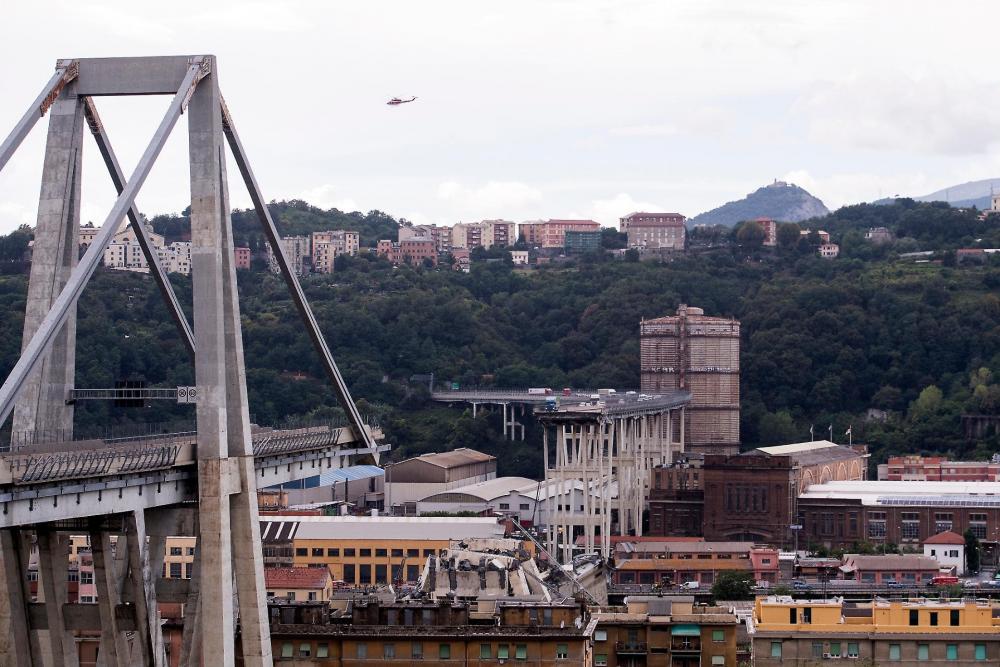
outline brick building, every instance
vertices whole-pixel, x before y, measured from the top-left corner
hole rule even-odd
[[[252,257],[250,248],[246,247],[235,247],[234,252],[235,267],[238,271],[239,269],[248,270],[251,268],[251,261]]]
[[[890,457],[886,464],[878,464],[878,479],[888,481],[945,481],[966,482],[983,481],[996,482],[1000,481],[1000,460],[987,461],[951,461],[944,457],[927,457],[916,455]]]
[[[652,472],[649,506],[649,534],[661,536],[684,536],[701,535],[702,529],[704,504],[703,483],[703,473],[704,455],[691,454],[685,455],[681,454],[671,465],[655,467]]]
[[[800,523],[800,496],[810,485],[833,480],[861,480],[865,479],[867,454],[862,446],[848,447],[825,441],[818,441],[757,449],[737,455],[706,454],[700,471],[687,470],[680,465],[654,470],[654,486],[660,487],[649,501],[650,529],[666,534],[678,534],[691,525],[700,505],[702,518],[700,534],[708,540],[744,540],[790,547],[796,542],[795,531],[789,527]],[[676,489],[679,479],[690,488]]]
[[[769,547],[757,547],[751,542],[672,541],[665,538],[663,541],[645,540],[637,542],[619,542],[615,547],[615,568],[612,580],[618,584],[660,585],[666,587],[687,582],[696,582],[710,588],[719,572],[729,571],[750,572],[756,581],[777,582],[779,569],[777,549]]]
[[[428,260],[433,266],[437,264],[438,256],[434,242],[430,240],[410,240],[395,242],[388,240],[379,240],[376,249],[377,254],[385,257],[395,265],[405,264],[420,265]]]
[[[528,222],[520,224],[520,233],[524,238],[525,242],[532,246],[551,249],[561,249],[565,247],[565,235],[567,231],[600,231],[600,224],[592,220],[571,220],[551,219],[547,221]]]

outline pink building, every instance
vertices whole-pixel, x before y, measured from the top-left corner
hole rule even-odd
[[[777,222],[771,218],[765,217],[759,217],[754,220],[765,232],[765,239],[763,243],[764,246],[773,247],[777,245]]]
[[[944,457],[926,457],[915,455],[890,457],[887,463],[878,465],[878,479],[889,481],[942,481],[965,482],[1000,482],[1000,461],[950,461]]]
[[[234,249],[235,263],[236,270],[244,269],[248,270],[251,266],[251,250],[246,247],[237,247]]]
[[[408,240],[397,242],[386,240],[381,240],[377,242],[376,251],[378,255],[384,256],[395,265],[406,263],[417,265],[429,259],[435,266],[437,263],[437,253],[434,242],[430,240]]]

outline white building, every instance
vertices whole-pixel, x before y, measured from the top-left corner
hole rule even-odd
[[[838,257],[839,253],[839,245],[834,243],[824,243],[818,248],[819,255],[823,258],[830,259]]]
[[[523,266],[528,265],[529,261],[529,251],[511,251],[510,253],[512,258],[513,264]]]
[[[111,242],[104,252],[104,265],[111,269],[148,273],[149,268],[134,231],[130,225],[125,227],[114,236]],[[147,228],[147,234],[154,248],[159,254],[159,249],[164,248],[164,237]],[[88,247],[93,241],[100,228],[81,228],[81,245],[85,240]]]
[[[171,273],[180,273],[186,275],[190,275],[191,271],[191,242],[173,242],[164,247],[157,248],[158,255],[161,265],[166,272]]]
[[[923,545],[924,555],[935,558],[943,568],[948,569],[954,568],[955,575],[962,576],[966,573],[965,560],[965,539],[960,535],[951,531],[946,531],[925,539]]]

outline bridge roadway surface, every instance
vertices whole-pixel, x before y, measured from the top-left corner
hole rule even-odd
[[[680,391],[663,394],[653,394],[630,392],[618,392],[607,395],[599,395],[598,390],[574,390],[570,395],[563,395],[559,390],[549,394],[529,393],[527,389],[483,389],[472,388],[464,390],[450,390],[432,391],[431,399],[438,402],[458,402],[487,404],[516,403],[543,406],[553,397],[559,402],[559,412],[597,412],[610,416],[626,416],[632,414],[653,414],[681,407],[687,404],[691,398],[690,391]],[[601,406],[591,405],[594,400],[600,400]]]
[[[195,432],[181,432],[112,441],[94,440],[38,444],[15,451],[0,453],[0,529],[53,521],[64,521],[196,501],[199,497]],[[258,489],[319,475],[323,471],[351,466],[351,458],[372,453],[350,426],[320,425],[280,430],[254,427],[252,435],[254,461]],[[240,489],[239,458],[231,456],[227,462],[230,468],[226,477],[234,493]],[[381,438],[381,432],[377,427],[365,426],[373,438]],[[378,445],[378,452],[389,451],[390,445]]]

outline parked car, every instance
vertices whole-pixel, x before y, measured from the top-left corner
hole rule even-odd
[[[889,589],[901,589],[906,588],[906,584],[890,579],[885,582]]]
[[[683,590],[696,590],[700,588],[700,583],[697,581],[685,581],[680,584],[680,588]]]
[[[795,580],[791,581],[793,590],[806,591],[811,590],[812,586],[808,583],[804,581],[800,580]]]

